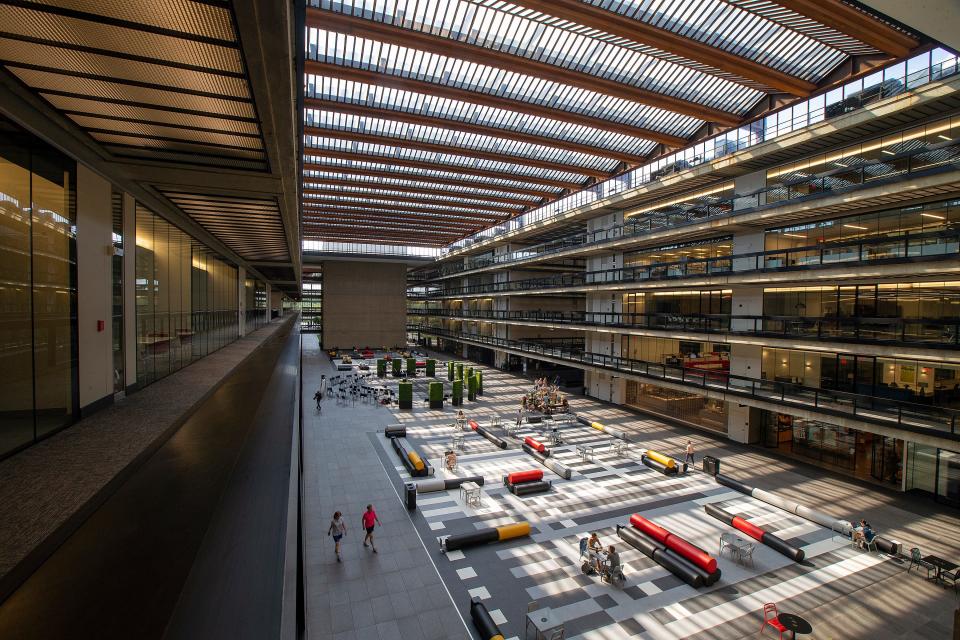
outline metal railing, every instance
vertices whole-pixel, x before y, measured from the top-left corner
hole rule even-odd
[[[904,402],[900,400],[839,391],[834,391],[779,381],[763,380],[732,375],[725,371],[708,371],[683,366],[650,362],[603,354],[554,347],[523,341],[517,341],[488,336],[448,331],[423,325],[411,325],[407,330],[458,341],[514,351],[526,355],[542,356],[575,364],[635,375],[639,377],[679,384],[707,391],[721,392],[762,401],[808,409],[815,409],[832,415],[851,416],[861,420],[884,425],[895,425],[905,430],[951,437],[960,440],[957,428],[960,421],[960,411],[947,408]]]
[[[960,72],[960,59],[940,47],[848,83],[843,86],[766,115],[761,119],[693,145],[650,163],[596,184],[498,225],[478,232],[443,249],[446,254],[552,219],[574,209],[649,183],[676,172],[704,164],[826,120],[864,107],[897,94],[946,78]]]
[[[444,265],[426,275],[423,279],[439,278],[493,266],[502,266],[543,257],[576,248],[595,248],[627,238],[715,219],[783,205],[788,203],[824,197],[922,174],[932,174],[960,167],[960,145],[954,140],[917,149],[908,149],[877,161],[855,166],[837,168],[817,175],[766,187],[747,194],[724,197],[703,196],[652,210],[621,224],[590,232],[581,232],[498,256],[487,256],[462,263]]]
[[[561,325],[578,325],[707,333],[725,333],[741,335],[754,335],[777,338],[805,338],[826,341],[903,344],[925,347],[946,348],[960,348],[960,319],[867,317],[858,316],[813,318],[805,316],[707,314],[582,312],[578,311],[506,311],[484,310],[408,309],[408,315],[475,321],[508,322]]]
[[[941,231],[843,241],[778,250],[772,250],[706,258],[695,258],[674,261],[505,282],[442,288],[420,292],[410,292],[409,297],[414,299],[511,292],[563,289],[611,284],[635,283],[756,272],[777,272],[829,268],[844,265],[892,263],[924,259],[940,259],[955,258],[960,252],[960,229]]]

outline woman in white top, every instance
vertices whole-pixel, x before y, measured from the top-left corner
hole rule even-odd
[[[328,529],[328,536],[332,535],[335,542],[335,550],[338,562],[341,562],[340,546],[341,540],[346,535],[346,527],[345,522],[342,518],[341,511],[336,511]]]

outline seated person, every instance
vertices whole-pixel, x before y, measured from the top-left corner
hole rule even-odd
[[[594,567],[599,573],[600,570],[600,555],[603,549],[602,545],[596,532],[592,532],[588,540],[588,555],[591,560]]]
[[[456,468],[457,464],[457,457],[456,453],[452,450],[448,450],[445,454],[445,463],[448,470],[452,471]]]
[[[619,571],[621,565],[619,555],[615,549],[614,545],[610,545],[607,549],[606,558],[608,574],[614,575]]]
[[[862,549],[867,549],[869,543],[871,543],[877,535],[870,525],[864,521],[861,521],[863,525],[861,538],[858,542],[858,546]]]

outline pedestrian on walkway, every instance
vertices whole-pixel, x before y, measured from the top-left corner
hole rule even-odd
[[[334,514],[328,529],[328,536],[332,536],[335,543],[335,551],[338,562],[342,562],[340,550],[341,542],[346,533],[346,525],[343,519],[340,511],[336,511]]]
[[[320,384],[319,391],[321,399],[326,395],[327,387],[327,381],[325,375],[322,374]]]
[[[692,467],[695,463],[694,458],[694,449],[692,441],[688,441],[686,448],[684,463],[689,463]]]
[[[518,429],[521,425],[523,418],[523,408],[522,406],[518,409],[516,422],[516,426]]]
[[[372,505],[368,504],[362,518],[362,524],[366,532],[363,544],[364,547],[371,546],[373,553],[378,553],[373,541],[373,533],[376,525],[382,525]]]
[[[314,393],[314,398],[316,402],[316,408],[318,412],[322,411],[321,403],[322,397],[321,391],[319,389]]]

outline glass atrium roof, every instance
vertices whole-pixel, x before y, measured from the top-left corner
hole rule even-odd
[[[393,229],[407,229],[435,246],[505,220],[711,134],[761,116],[767,95],[807,97],[820,91],[852,55],[894,60],[921,46],[911,33],[842,0],[811,3],[798,0],[437,0],[308,0],[304,89],[304,203],[351,211],[351,239],[396,244]],[[343,232],[334,214],[330,212],[306,226],[307,238],[336,240]],[[441,212],[465,224],[455,226],[426,215]],[[377,213],[368,226],[354,224],[364,210]]]

